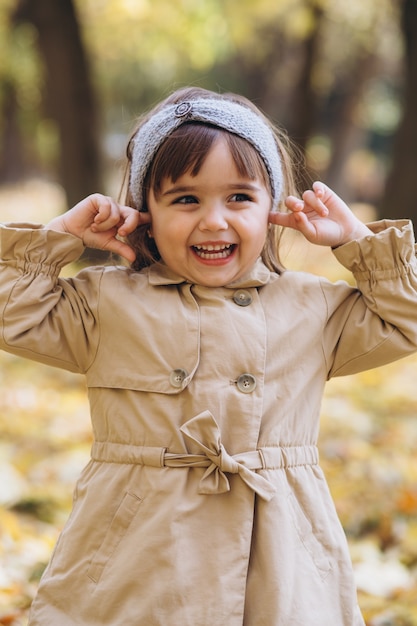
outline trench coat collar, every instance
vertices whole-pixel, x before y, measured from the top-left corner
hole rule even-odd
[[[249,272],[237,280],[225,285],[224,287],[234,289],[239,288],[260,287],[265,285],[270,282],[272,274],[264,264],[260,257]],[[168,266],[159,261],[148,268],[148,272],[149,284],[153,286],[158,286],[180,284],[189,282],[181,276],[172,271]]]

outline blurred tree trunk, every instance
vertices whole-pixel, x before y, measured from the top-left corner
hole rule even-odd
[[[405,76],[403,117],[397,132],[394,144],[392,166],[387,180],[385,192],[380,205],[380,213],[382,217],[411,218],[417,226],[417,0],[403,0],[402,13],[402,23],[405,45],[405,63],[404,72]]]
[[[0,140],[0,180],[7,182],[14,182],[22,179],[22,173],[27,171],[23,145],[21,134],[18,122],[18,105],[15,87],[12,81],[3,78],[0,82],[0,89],[2,93],[2,104],[0,116],[2,122],[3,130]]]
[[[363,146],[366,142],[366,135],[364,129],[360,128],[355,121],[355,112],[362,95],[365,86],[375,72],[375,60],[372,54],[366,52],[358,55],[348,75],[336,81],[325,112],[329,135],[331,143],[331,158],[324,176],[326,183],[337,191],[347,203],[353,200],[354,192],[354,185],[348,179],[345,172],[346,160],[354,150]]]
[[[312,26],[308,36],[302,41],[302,61],[298,78],[292,96],[292,122],[288,129],[292,138],[305,152],[308,141],[316,127],[318,110],[318,101],[316,92],[313,81],[313,75],[318,55],[321,36],[321,28],[324,14],[324,10],[320,3],[309,0],[308,5],[311,15]]]
[[[101,187],[100,164],[100,154],[98,138],[98,114],[90,78],[87,58],[81,37],[73,0],[19,0],[15,16],[15,21],[27,21],[33,24],[39,33],[39,46],[46,68],[47,105],[51,115],[57,121],[60,137],[60,178],[65,190],[69,207],[90,193],[99,191]]]

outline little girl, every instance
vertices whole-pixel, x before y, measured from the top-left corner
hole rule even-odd
[[[417,280],[412,227],[408,221],[362,224],[329,188],[318,182],[299,199],[293,192],[291,161],[285,142],[255,107],[240,97],[191,88],[175,92],[142,120],[128,145],[129,173],[125,206],[96,193],[45,226],[10,224],[1,227],[2,262],[0,278],[1,348],[15,354],[86,375],[94,434],[91,459],[76,485],[73,510],[42,579],[30,616],[30,626],[363,626],[358,605],[347,543],[318,463],[317,442],[321,398],[326,379],[386,364],[417,349]],[[312,243],[331,246],[338,260],[355,274],[357,288],[300,272],[284,271],[276,251],[280,226],[298,230]],[[63,265],[77,260],[86,245],[124,255],[131,266],[90,267],[72,278],[58,278]]]

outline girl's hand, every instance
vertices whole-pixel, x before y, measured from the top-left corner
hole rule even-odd
[[[315,182],[310,190],[305,191],[302,196],[302,200],[293,196],[287,196],[285,203],[290,213],[276,212],[271,212],[268,219],[271,223],[295,229],[302,233],[309,242],[320,245],[330,246],[334,248],[356,239],[372,234],[371,230],[354,215],[347,205],[328,187],[320,182]]]
[[[131,233],[141,224],[150,223],[150,215],[146,213],[141,213],[132,208],[118,204],[112,198],[97,193],[87,197],[65,213],[54,219],[44,228],[71,234],[80,238],[85,246],[110,251],[122,256],[130,262],[134,261],[136,257],[135,253],[129,245],[117,237],[125,237]]]

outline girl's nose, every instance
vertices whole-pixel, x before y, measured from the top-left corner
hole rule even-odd
[[[219,204],[212,204],[212,205],[203,207],[203,211],[200,222],[200,229],[213,232],[221,230],[226,230],[228,227],[228,223],[225,214],[225,210],[223,206]]]

